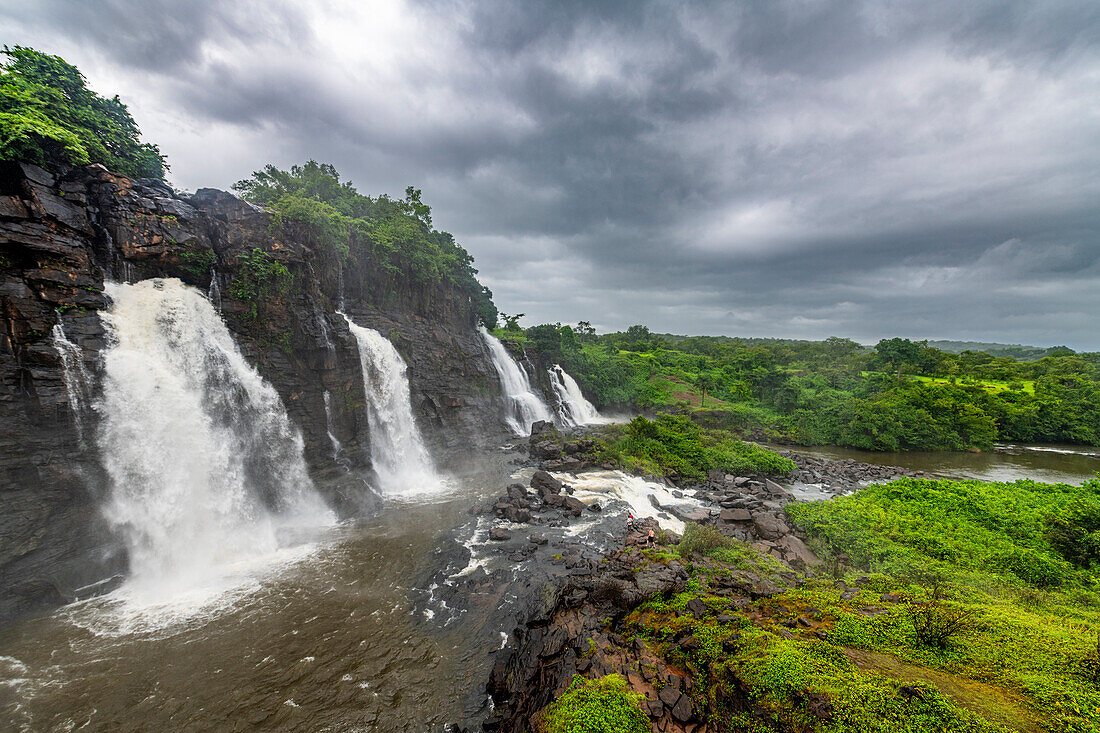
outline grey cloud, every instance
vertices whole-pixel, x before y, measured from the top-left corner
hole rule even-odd
[[[886,336],[993,339],[1100,348],[1091,315],[1100,310],[1099,122],[1100,6],[1089,2],[878,2],[610,3],[413,2],[391,16],[383,3],[366,12],[358,5],[215,3],[48,2],[1,10],[18,28],[65,49],[72,61],[106,67],[124,99],[219,131],[210,141],[157,124],[182,186],[226,185],[272,159],[283,166],[310,157],[331,161],[365,192],[397,192],[414,182],[436,210],[435,221],[466,243],[503,311],[528,313],[531,321],[588,320],[610,329],[641,322],[659,330],[822,338],[834,334],[870,340]]]

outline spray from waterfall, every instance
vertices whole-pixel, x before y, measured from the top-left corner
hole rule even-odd
[[[525,436],[530,434],[532,425],[538,420],[553,421],[553,416],[544,402],[533,390],[526,372],[522,368],[511,356],[499,339],[493,336],[483,327],[479,327],[479,331],[488,348],[492,362],[500,378],[506,406],[505,422],[516,435]]]
[[[335,519],[315,491],[304,462],[302,438],[289,419],[277,392],[247,363],[217,312],[203,294],[175,279],[155,279],[131,284],[107,283],[106,290],[113,304],[102,315],[111,342],[104,353],[103,395],[96,407],[100,413],[99,444],[112,487],[105,515],[126,541],[132,573],[131,586],[150,590],[156,596],[209,585],[230,574],[230,568],[269,556],[283,545],[287,532],[329,524]]]
[[[442,477],[438,474],[415,421],[412,409],[406,364],[391,342],[377,331],[357,325],[347,315],[343,314],[358,345],[365,392],[368,404],[368,419],[370,430],[371,459],[380,491],[388,496],[405,497],[437,492],[444,487]]]
[[[63,325],[59,322],[52,328],[52,341],[62,361],[62,375],[79,442],[83,445],[83,420],[91,395],[91,381],[83,360],[82,350],[68,339],[64,331]]]
[[[561,420],[564,425],[568,427],[607,422],[599,413],[591,402],[584,397],[583,393],[574,378],[570,375],[559,365],[555,364],[549,371],[551,383],[559,400]]]

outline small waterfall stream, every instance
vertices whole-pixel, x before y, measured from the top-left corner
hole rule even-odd
[[[331,396],[329,390],[323,391],[323,398],[326,420],[326,430],[332,449],[332,455],[334,462],[346,466],[346,461],[343,460],[344,447],[334,433],[334,423],[331,405]]]
[[[549,371],[551,383],[560,402],[562,422],[568,427],[606,422],[591,402],[585,398],[577,382],[559,365],[555,364]]]
[[[67,338],[60,320],[52,329],[52,341],[62,361],[62,374],[79,442],[83,445],[83,418],[91,396],[91,381],[83,360],[82,350]]]
[[[436,492],[443,488],[443,478],[438,474],[415,421],[412,409],[406,364],[391,342],[377,331],[359,326],[344,313],[350,330],[358,344],[365,392],[368,403],[368,417],[370,432],[371,457],[380,492],[389,496],[408,496]]]
[[[528,375],[507,351],[501,341],[492,335],[483,327],[479,327],[479,331],[489,350],[492,362],[500,378],[506,404],[505,422],[517,436],[526,436],[530,434],[533,423],[540,420],[553,421],[553,415],[541,398],[532,389]]]
[[[154,595],[204,586],[230,568],[266,556],[281,548],[281,529],[327,526],[335,519],[315,491],[303,460],[301,436],[291,423],[277,392],[247,362],[209,300],[177,279],[156,279],[130,284],[108,283],[106,289],[113,303],[102,315],[111,342],[104,353],[103,395],[96,407],[101,414],[99,444],[112,486],[106,516],[124,537],[129,551],[133,585],[153,590]]]

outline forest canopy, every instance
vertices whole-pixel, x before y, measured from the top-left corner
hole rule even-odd
[[[0,161],[26,162],[49,168],[60,164],[79,165],[98,163],[113,171],[135,178],[163,178],[168,167],[156,144],[140,142],[140,130],[120,97],[105,98],[87,88],[85,78],[76,68],[58,57],[20,46],[4,46],[0,63]]]

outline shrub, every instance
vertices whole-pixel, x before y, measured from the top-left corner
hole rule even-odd
[[[1088,568],[1100,560],[1100,504],[1093,500],[1080,500],[1071,504],[1060,512],[1046,517],[1044,521],[1045,530],[1044,534],[1053,547],[1068,561],[1079,568]]]
[[[612,674],[599,679],[589,680],[577,675],[566,692],[545,709],[539,722],[540,733],[648,733],[650,726],[649,716],[639,707],[643,696],[629,690],[625,681],[620,675]]]
[[[937,599],[927,603],[910,605],[908,615],[913,627],[913,640],[916,645],[947,650],[954,638],[972,628],[975,611],[947,605]]]
[[[704,525],[691,522],[686,524],[684,534],[676,548],[677,554],[684,558],[689,558],[694,554],[705,555],[719,549],[731,547],[734,543],[732,539],[724,535],[712,525]]]

